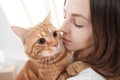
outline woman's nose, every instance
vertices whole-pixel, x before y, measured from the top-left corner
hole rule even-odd
[[[64,34],[69,33],[69,27],[67,22],[65,21],[64,21],[60,28],[60,32],[62,32]]]

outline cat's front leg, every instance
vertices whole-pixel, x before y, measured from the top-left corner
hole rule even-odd
[[[68,72],[65,72],[61,74],[60,75],[57,80],[65,80],[69,77],[67,73]]]
[[[66,80],[67,78],[75,76],[80,72],[85,69],[89,67],[88,64],[85,63],[81,61],[76,61],[78,62],[73,62],[72,64],[68,65],[64,72],[60,74],[59,78],[56,80]]]
[[[67,74],[72,77],[75,76],[80,72],[85,69],[89,67],[89,65],[81,61],[76,61],[78,62],[74,62],[67,67],[66,70]]]

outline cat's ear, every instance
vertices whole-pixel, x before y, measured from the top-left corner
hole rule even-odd
[[[49,23],[50,21],[51,12],[49,11],[45,19],[44,18],[44,22]]]
[[[24,41],[24,37],[25,35],[28,31],[28,30],[20,27],[12,26],[11,27],[12,29],[21,40]]]

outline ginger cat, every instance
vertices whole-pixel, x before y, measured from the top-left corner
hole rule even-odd
[[[59,32],[56,29],[51,23],[49,19],[49,14],[44,21],[39,24],[28,29],[26,29],[18,27],[12,26],[12,29],[18,36],[22,41],[24,46],[26,55],[29,57],[29,60],[28,60],[23,68],[18,75],[17,74],[16,80],[57,80],[57,79],[62,72],[64,71],[65,67],[71,63],[72,61],[72,54],[66,51],[63,45],[61,40],[61,36]]]
[[[24,66],[18,75],[17,75],[15,80],[65,80],[70,77],[76,76],[79,72],[88,67],[88,65],[81,61],[73,62],[73,56],[70,52],[66,51],[62,43],[60,32],[52,25],[49,18],[50,14],[48,14],[44,21],[39,24],[28,29],[26,29],[18,27],[12,26],[12,29],[18,36],[22,41],[24,46],[26,55],[30,58],[29,59]]]

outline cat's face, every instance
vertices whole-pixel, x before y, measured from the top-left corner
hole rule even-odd
[[[39,59],[48,57],[50,58],[55,56],[55,55],[63,50],[63,46],[61,41],[61,37],[59,31],[56,31],[56,29],[48,20],[44,20],[43,22],[33,27],[28,29],[24,29],[19,27],[12,27],[13,31],[20,37],[24,45],[26,54],[32,59],[37,60],[41,60]]]
[[[29,29],[29,30],[26,35],[25,37],[25,41],[24,42],[25,48],[27,55],[28,55],[33,58],[37,59],[37,58],[39,59],[45,57],[51,57],[53,56],[60,51],[61,47],[60,35],[59,32],[55,31],[56,30],[51,24],[47,24],[41,23],[41,24],[36,26],[36,27]]]

